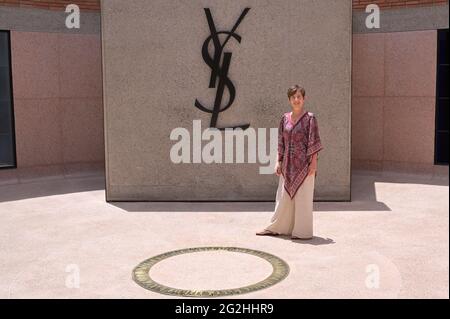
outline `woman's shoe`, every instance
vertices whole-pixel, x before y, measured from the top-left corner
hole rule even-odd
[[[256,233],[256,235],[263,236],[277,236],[280,234],[267,230],[262,230],[264,231],[260,231]]]

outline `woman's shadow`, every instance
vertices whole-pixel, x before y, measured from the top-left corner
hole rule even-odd
[[[272,237],[279,238],[285,240],[290,240],[295,243],[302,244],[315,245],[313,246],[324,245],[334,244],[336,243],[333,239],[329,238],[324,238],[316,236],[312,236],[314,237],[310,239],[301,239],[295,238],[295,239],[288,235],[278,235]]]

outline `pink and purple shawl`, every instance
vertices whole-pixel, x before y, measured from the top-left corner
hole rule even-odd
[[[292,122],[290,112],[283,114],[280,122],[278,134],[278,158],[282,163],[281,170],[285,181],[284,186],[291,199],[293,199],[297,191],[304,181],[308,174],[308,169],[312,159],[312,155],[323,149],[320,139],[317,120],[313,113],[309,112],[305,112],[295,123]]]

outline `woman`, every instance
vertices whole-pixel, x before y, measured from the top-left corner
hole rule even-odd
[[[311,239],[313,235],[313,201],[314,187],[318,158],[318,152],[323,149],[320,139],[317,120],[314,114],[304,110],[305,96],[305,90],[301,87],[296,85],[288,89],[288,98],[292,108],[292,112],[285,113],[282,117],[279,125],[278,146],[278,159],[275,169],[276,175],[280,177],[276,198],[275,212],[271,220],[271,224],[263,230],[256,233],[258,235],[290,235],[294,239]]]

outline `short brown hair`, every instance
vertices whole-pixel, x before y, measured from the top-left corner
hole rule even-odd
[[[290,97],[294,95],[298,92],[300,92],[302,94],[303,98],[305,97],[306,93],[304,88],[298,85],[294,85],[288,89],[287,96],[288,94],[288,99],[290,99]]]

